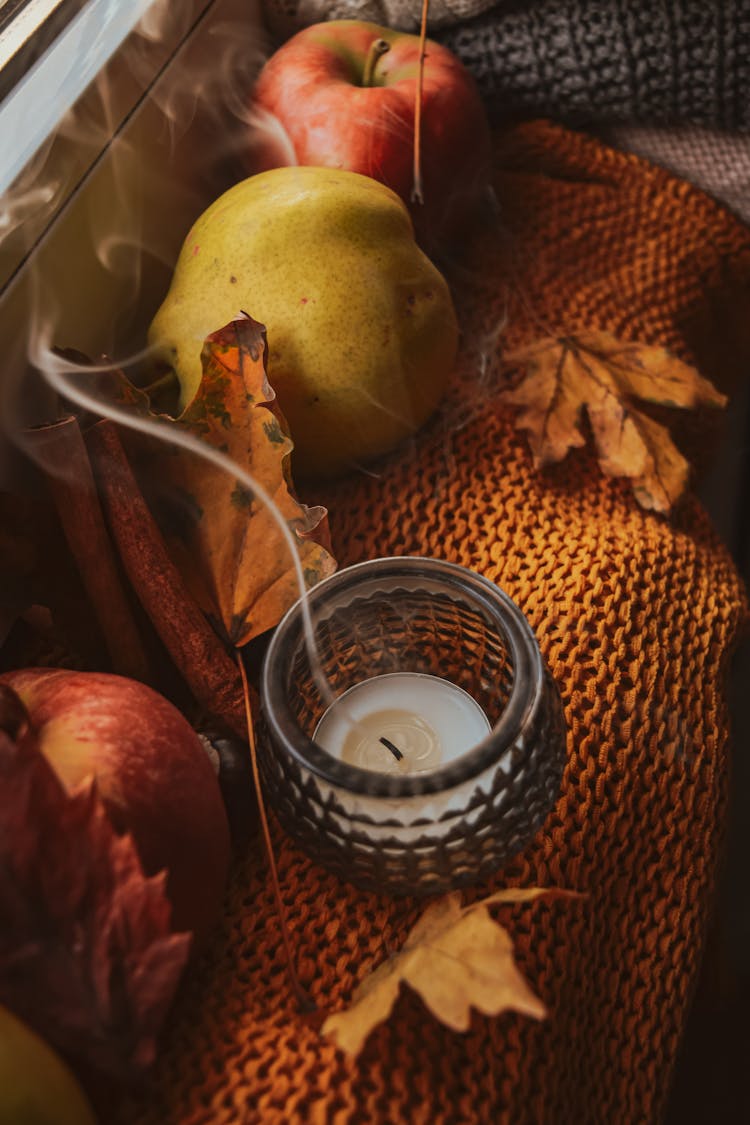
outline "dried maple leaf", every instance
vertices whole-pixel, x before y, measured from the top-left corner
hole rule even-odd
[[[180,508],[171,503],[167,530],[177,563],[204,611],[222,626],[229,641],[238,647],[275,625],[299,595],[292,557],[277,525],[269,511],[244,485],[220,468],[180,448],[165,448],[157,460],[160,480],[169,484]],[[308,507],[296,500],[289,471],[289,456],[294,446],[266,374],[266,339],[264,326],[244,315],[207,339],[202,353],[203,375],[198,393],[174,423],[227,455],[253,476],[268,493],[294,533],[306,583],[310,587],[337,568],[328,548],[327,512],[323,507]]]
[[[156,1038],[175,993],[189,953],[190,935],[170,933],[171,908],[164,891],[165,873],[145,878],[131,837],[114,832],[93,783],[69,796],[28,733],[16,742],[0,730],[0,1000],[64,1054],[117,1078],[130,1078],[148,1067],[156,1054]]]
[[[371,1031],[391,1013],[402,983],[407,984],[416,991],[433,1014],[445,1025],[457,1031],[468,1030],[472,1006],[486,1015],[496,1015],[508,1008],[540,1020],[546,1016],[545,1007],[530,989],[514,962],[512,942],[506,930],[490,916],[488,907],[494,904],[528,902],[550,892],[539,888],[502,890],[468,906],[462,908],[460,894],[452,893],[430,904],[410,932],[401,951],[374,971],[360,983],[347,1010],[328,1017],[321,1031],[335,1040],[339,1047],[354,1055],[359,1053]]]
[[[637,408],[635,401],[682,408],[723,407],[727,400],[707,379],[663,348],[620,341],[606,332],[592,331],[569,337],[539,339],[505,356],[504,369],[525,371],[523,379],[502,394],[502,400],[520,408],[517,425],[528,432],[531,449],[538,467],[561,460],[571,448],[586,444],[581,426],[585,409],[596,446],[601,467],[605,474],[630,478],[638,502],[645,508],[667,513],[685,489],[690,467],[673,442],[668,429]]]

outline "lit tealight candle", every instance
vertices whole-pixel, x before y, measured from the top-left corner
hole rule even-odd
[[[437,894],[490,876],[534,837],[556,798],[566,758],[564,718],[559,693],[543,662],[534,634],[520,610],[496,584],[469,570],[437,559],[401,557],[371,560],[340,571],[314,586],[308,594],[309,619],[301,601],[290,609],[277,627],[265,657],[261,684],[265,732],[257,743],[264,787],[283,826],[309,854],[339,876],[380,894]],[[374,662],[387,657],[386,668]]]
[[[314,740],[331,754],[346,762],[375,772],[411,775],[433,771],[457,759],[485,738],[491,729],[486,715],[474,699],[461,688],[445,679],[421,673],[393,673],[371,678],[356,685],[337,698],[322,717],[314,733]]]

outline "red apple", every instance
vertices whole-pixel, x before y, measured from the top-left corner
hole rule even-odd
[[[293,36],[270,57],[259,74],[253,93],[251,146],[254,171],[292,163],[348,169],[378,179],[397,192],[411,209],[418,234],[429,243],[455,236],[476,209],[476,203],[487,185],[491,137],[484,107],[471,75],[452,51],[427,40],[422,99],[421,148],[423,204],[412,203],[415,104],[420,46],[419,37],[353,19],[313,24]]]
[[[217,778],[201,742],[183,715],[163,697],[140,682],[109,674],[35,668],[0,674],[0,681],[14,690],[26,708],[38,745],[69,792],[93,775],[111,821],[117,830],[131,832],[145,871],[150,875],[167,868],[167,892],[172,904],[174,929],[192,931],[200,941],[219,918],[230,857],[228,824]]]

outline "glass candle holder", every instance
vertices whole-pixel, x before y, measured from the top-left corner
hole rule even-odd
[[[565,758],[565,728],[559,692],[542,659],[536,640],[522,612],[499,587],[468,569],[435,559],[404,557],[372,560],[340,571],[313,588],[308,599],[317,656],[311,660],[300,602],[291,608],[276,629],[265,658],[261,685],[263,722],[258,749],[264,792],[283,826],[312,859],[362,888],[394,894],[434,894],[485,879],[526,846],[541,826],[558,796]]]

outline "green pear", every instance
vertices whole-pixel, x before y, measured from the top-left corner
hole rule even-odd
[[[202,341],[244,311],[267,327],[268,375],[289,423],[295,446],[293,468],[302,475],[329,476],[390,450],[424,423],[440,402],[457,352],[458,328],[447,281],[416,244],[409,213],[397,194],[369,177],[342,170],[305,166],[276,168],[240,182],[215,201],[197,220],[182,247],[169,291],[150,328],[149,341],[174,368],[180,381],[183,407],[191,400],[200,382]]]
[[[76,1079],[49,1046],[7,1009],[0,1005],[0,1125],[96,1125],[94,1115]]]

